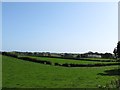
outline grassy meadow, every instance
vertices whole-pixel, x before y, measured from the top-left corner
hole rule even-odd
[[[89,61],[81,60],[65,59],[57,58],[41,57],[33,56],[32,56],[28,56],[26,57],[34,58],[38,60],[40,60],[51,61],[53,63],[62,63],[60,64],[66,63],[71,64],[69,63],[76,64],[103,64],[114,63],[118,63],[116,62],[102,62],[98,61],[100,62],[96,61],[98,62],[94,61],[90,61],[91,59],[89,57]],[[103,60],[109,60],[107,59],[100,59]],[[95,60],[96,60],[96,59],[95,58]]]
[[[3,70],[3,78],[2,76],[3,83],[3,87],[12,88],[98,88],[98,86],[105,86],[106,84],[110,84],[111,80],[114,80],[118,78],[118,76],[114,74],[115,73],[110,71],[118,68],[118,66],[113,66],[95,67],[64,67],[49,65],[45,65],[43,64],[26,61],[11,57],[7,56],[3,56],[2,58]],[[80,61],[74,60],[75,61],[69,60],[52,58],[38,57],[37,57],[33,57],[39,59],[50,60],[53,62],[58,62],[62,63],[66,62],[79,63],[95,63],[93,62],[84,61]],[[108,63],[107,61],[106,63]],[[106,71],[108,72],[105,72]]]

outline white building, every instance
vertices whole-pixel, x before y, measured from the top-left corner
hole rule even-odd
[[[93,54],[88,54],[88,57],[91,58],[101,58],[101,55]]]

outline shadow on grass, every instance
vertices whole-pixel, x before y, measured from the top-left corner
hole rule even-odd
[[[104,71],[104,73],[99,73],[96,75],[108,76],[120,76],[120,68],[117,69],[107,70]]]

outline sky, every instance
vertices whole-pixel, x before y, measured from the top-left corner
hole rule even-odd
[[[25,2],[4,2],[2,5],[2,50],[5,51],[26,51],[43,52],[70,53],[82,53],[90,51],[103,53],[108,52],[112,53],[114,48],[116,47],[118,39],[118,3],[112,2],[78,2],[70,2],[72,3],[64,2]]]

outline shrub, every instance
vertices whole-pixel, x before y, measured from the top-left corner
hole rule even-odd
[[[10,53],[6,52],[2,52],[2,55],[8,56],[16,58],[17,58],[19,57],[15,54]]]
[[[106,85],[106,87],[111,88],[120,88],[120,79],[116,79],[118,80],[114,80],[109,83],[111,84]]]
[[[69,67],[69,64],[65,63],[66,64],[62,64],[62,66]]]

